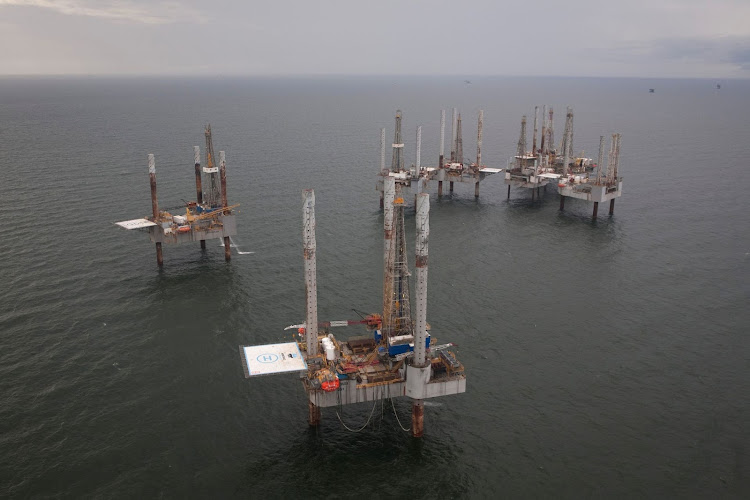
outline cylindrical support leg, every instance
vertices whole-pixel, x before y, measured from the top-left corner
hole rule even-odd
[[[202,204],[203,201],[202,196],[202,186],[201,177],[200,164],[195,162],[196,191],[197,198],[196,199],[198,204]]]
[[[308,403],[309,415],[309,425],[312,427],[317,427],[320,423],[321,416],[321,412],[320,407],[316,406],[316,405],[309,401]]]
[[[479,196],[479,182],[476,182],[475,185],[475,198],[478,198]]]
[[[412,437],[422,437],[424,430],[424,404],[422,400],[416,400],[413,402],[412,415]]]
[[[438,181],[438,197],[441,197],[442,195],[443,185],[443,181]]]
[[[609,215],[613,215],[615,202],[615,199],[613,198],[610,203]]]
[[[205,240],[200,240],[200,244],[201,250],[205,250],[206,248],[206,244]]]
[[[535,199],[535,188],[532,188],[532,203]]]
[[[156,242],[156,249],[157,263],[159,267],[163,266],[163,261],[162,246],[161,242]]]
[[[380,200],[379,205],[380,203],[380,209],[383,209],[384,207],[384,194],[381,190],[380,195]]]
[[[228,207],[227,198],[227,181],[226,176],[225,155],[225,151],[220,151],[220,175],[221,195],[221,199],[222,207]]]
[[[560,211],[564,210],[565,197],[563,196],[561,196],[560,201]]]
[[[598,202],[594,202],[593,214],[593,218],[595,219],[597,218],[598,210]]]
[[[508,186],[507,193],[507,199],[511,198],[510,197],[511,187],[510,183]]]
[[[452,181],[450,181],[449,188],[450,194],[452,194],[454,190],[454,182]]]
[[[231,242],[229,237],[225,235],[224,240],[225,258],[226,262],[231,260]]]

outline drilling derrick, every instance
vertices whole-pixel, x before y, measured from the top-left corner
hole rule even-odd
[[[456,153],[455,160],[457,163],[464,164],[463,152],[462,135],[461,116],[460,112],[457,117],[456,133],[455,144],[456,144],[455,149]]]
[[[483,112],[481,109],[478,116],[477,139],[477,158],[475,167],[473,170],[473,174],[478,174],[481,167],[481,151],[483,135]],[[478,187],[478,183],[474,186]]]
[[[456,114],[457,110],[455,107],[452,109],[452,113],[451,148],[450,162],[452,163],[458,161],[456,157],[456,148],[455,150],[456,142]]]
[[[393,261],[386,255],[385,283],[389,284],[384,289],[384,306],[383,336],[387,340],[389,345],[393,342],[411,342],[413,338],[413,327],[411,316],[409,280],[410,275],[408,267],[404,226],[404,212],[405,202],[397,185],[395,198],[393,202],[393,234],[392,249]]]
[[[397,110],[395,120],[395,127],[394,140],[392,146],[393,152],[391,168],[391,172],[399,172],[403,170],[404,162],[403,152],[404,144],[402,139],[401,128],[402,115],[400,110]]]
[[[526,123],[527,119],[525,115],[522,116],[520,135],[519,140],[517,144],[517,152],[516,156],[517,162],[517,168],[523,168],[523,159],[526,153]]]
[[[538,153],[537,148],[538,118],[538,106],[535,106],[534,113],[535,113],[534,118],[533,138],[532,141],[532,152],[535,157]]]
[[[570,130],[568,142],[568,153],[570,157],[574,157],[573,146],[573,136],[574,132],[573,119],[573,112],[572,108],[568,108],[568,113],[570,122],[569,126]],[[567,121],[567,116],[565,120]],[[566,124],[567,127],[567,122]]]
[[[547,132],[547,123],[546,104],[542,109],[542,125],[540,143],[540,150],[543,157],[547,156],[549,152],[548,147],[546,140]]]
[[[573,147],[572,143],[573,139],[573,113],[572,109],[568,107],[566,114],[566,119],[562,143],[561,152],[569,158],[574,158],[573,153]]]
[[[212,140],[211,128],[208,124],[205,129],[206,147],[206,167],[204,167],[203,172],[209,174],[209,190],[207,194],[207,202],[210,208],[216,208],[220,206],[221,202],[221,194],[219,184],[219,170],[215,162],[216,158],[214,152]]]
[[[552,154],[556,154],[556,150],[554,148],[554,136],[553,113],[553,109],[551,106],[548,113],[547,136],[547,142],[548,153]]]

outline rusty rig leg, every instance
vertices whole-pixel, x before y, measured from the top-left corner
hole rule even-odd
[[[613,215],[615,202],[615,199],[613,198],[610,203],[609,215]]]
[[[450,194],[452,194],[454,190],[454,182],[450,180],[449,189]]]
[[[312,427],[316,427],[319,425],[321,417],[321,411],[319,407],[314,404],[310,401],[308,402],[309,408],[309,425]]]
[[[561,196],[560,203],[560,211],[564,210],[565,197],[563,196]]]
[[[479,196],[479,182],[476,182],[475,185],[475,198],[478,198]]]
[[[201,250],[205,250],[206,248],[206,244],[205,240],[200,240],[200,244]]]
[[[593,218],[595,219],[597,218],[598,210],[598,202],[594,202],[593,214]]]
[[[416,400],[413,402],[412,415],[412,437],[422,437],[424,430],[424,404],[422,400]]]
[[[441,197],[442,195],[443,185],[443,181],[438,181],[438,197]]]
[[[507,195],[507,199],[511,198],[510,197],[511,185],[508,185]]]
[[[157,263],[159,267],[163,266],[163,261],[162,246],[161,242],[156,242],[156,249]]]
[[[224,257],[227,261],[228,262],[233,259],[232,258],[232,243],[229,239],[229,236],[224,236]]]
[[[229,237],[225,235],[224,240],[225,258],[226,262],[231,260],[231,242]]]

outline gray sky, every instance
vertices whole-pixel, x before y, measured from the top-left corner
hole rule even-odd
[[[750,78],[750,0],[589,0],[504,2],[488,0],[271,0],[262,2],[257,0],[0,0],[0,74],[141,74],[268,75],[355,74],[535,75]]]

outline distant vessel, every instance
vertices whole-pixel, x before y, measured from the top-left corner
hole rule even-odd
[[[650,88],[649,91],[649,93],[654,93],[655,91],[655,89],[654,88]]]
[[[721,85],[717,83],[716,85],[716,89],[721,89]]]

